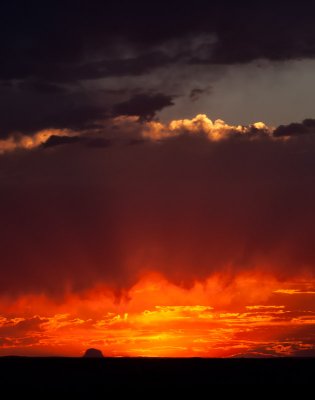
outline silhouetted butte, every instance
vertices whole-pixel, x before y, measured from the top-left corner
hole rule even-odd
[[[104,358],[103,354],[102,354],[101,350],[93,348],[90,348],[86,350],[83,356],[85,358]]]

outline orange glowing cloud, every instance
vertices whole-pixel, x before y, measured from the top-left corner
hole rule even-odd
[[[211,141],[218,141],[226,139],[234,135],[244,135],[249,134],[254,131],[269,135],[271,137],[274,129],[261,122],[257,122],[247,126],[237,125],[230,125],[219,119],[213,121],[204,114],[197,114],[194,118],[190,119],[173,120],[168,123],[164,123],[156,121],[148,121],[144,122],[139,126],[137,116],[120,116],[104,121],[104,128],[110,126],[121,129],[133,135],[135,130],[140,132],[144,138],[154,140],[166,139],[178,136],[184,133],[188,133],[193,135],[203,133]],[[12,135],[5,139],[0,140],[0,154],[20,149],[33,149],[43,144],[48,141],[50,137],[54,136],[67,137],[82,136],[86,138],[93,136],[99,137],[99,133],[92,131],[90,133],[84,132],[77,132],[67,129],[44,129],[32,135],[26,135],[19,133]]]
[[[146,123],[143,129],[143,136],[155,140],[176,136],[185,133],[195,134],[204,133],[210,141],[220,141],[236,134],[247,134],[254,130],[260,131],[264,133],[272,134],[273,129],[268,127],[262,122],[256,122],[249,126],[235,125],[230,125],[219,119],[213,121],[204,114],[200,114],[191,119],[174,120],[167,124],[164,124],[160,122],[153,121]]]
[[[75,132],[68,129],[45,129],[40,131],[39,131],[32,135],[26,135],[20,134],[11,135],[5,139],[0,139],[0,155],[4,153],[22,149],[30,150],[40,146],[49,140],[50,137],[55,136],[65,136],[70,137],[75,136]]]
[[[44,306],[35,306],[39,299],[22,297],[11,306],[16,316],[1,316],[0,321],[1,348],[0,354],[58,355],[81,355],[86,347],[95,346],[101,348],[107,356],[179,356],[183,357],[200,356],[206,357],[259,356],[285,356],[297,354],[306,355],[315,351],[315,342],[310,333],[315,328],[315,303],[307,310],[298,309],[298,302],[292,307],[273,303],[279,301],[285,303],[286,296],[272,290],[280,283],[265,277],[241,276],[233,283],[225,288],[225,296],[229,298],[223,303],[212,290],[216,287],[223,289],[224,283],[218,278],[209,279],[205,285],[197,284],[190,289],[182,289],[169,283],[161,277],[151,275],[144,278],[130,290],[129,299],[117,303],[99,287],[80,296],[70,295],[59,304],[43,298]],[[268,289],[255,294],[258,282],[263,283]],[[0,309],[9,311],[3,298]],[[36,310],[41,311],[41,315],[31,313]],[[290,283],[298,288],[301,283]],[[25,308],[25,304],[29,304],[29,309]],[[256,299],[260,304],[253,304]]]

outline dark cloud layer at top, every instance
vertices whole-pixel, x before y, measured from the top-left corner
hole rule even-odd
[[[170,2],[166,4],[142,2],[114,1],[99,2],[75,1],[64,1],[26,2],[15,0],[1,2],[0,53],[1,58],[0,71],[1,94],[0,99],[0,136],[4,137],[15,131],[32,134],[37,130],[49,128],[59,128],[84,129],[113,109],[119,110],[119,104],[123,104],[130,110],[135,108],[139,117],[149,116],[145,108],[139,110],[135,103],[125,103],[135,95],[126,82],[124,96],[113,99],[109,93],[101,96],[96,88],[92,88],[84,83],[108,78],[145,77],[146,85],[165,99],[171,96],[166,87],[156,89],[149,75],[162,69],[175,68],[180,69],[184,66],[212,65],[246,63],[263,58],[268,60],[279,61],[315,57],[315,30],[313,22],[314,6],[311,2],[264,2],[258,3],[223,1]]]
[[[207,61],[228,63],[249,61],[259,58],[273,59],[277,60],[304,57],[313,57],[315,53],[314,40],[315,31],[312,18],[314,7],[310,2],[265,2],[258,4],[246,2],[218,1],[206,1],[198,0],[193,3],[174,1],[164,5],[160,4],[152,10],[152,5],[142,1],[132,2],[123,1],[118,3],[113,1],[91,3],[86,1],[44,2],[46,3],[14,1],[2,3],[1,10],[2,20],[2,60],[0,74],[1,79],[21,79],[33,76],[59,81],[64,80],[95,78],[101,75],[114,74],[121,66],[113,64],[124,52],[124,44],[138,50],[151,52],[151,48],[175,38],[184,38],[191,34],[213,34],[218,38],[213,52],[209,50]],[[154,67],[158,65],[156,57],[151,56],[141,61],[140,73],[146,63]],[[199,62],[194,54],[182,53],[190,62]],[[165,57],[159,57],[161,65],[170,61],[165,52]],[[126,70],[126,74],[133,73],[131,66]],[[133,56],[122,58],[132,60]],[[93,60],[92,55],[99,56]]]

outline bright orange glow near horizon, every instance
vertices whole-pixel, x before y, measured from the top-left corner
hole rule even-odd
[[[196,282],[191,289],[181,288],[170,283],[157,273],[144,276],[123,298],[117,299],[105,287],[96,287],[79,296],[70,293],[61,301],[55,302],[44,296],[21,296],[15,300],[2,298],[0,305],[0,324],[1,342],[0,355],[20,355],[45,356],[50,355],[81,356],[86,348],[93,347],[99,348],[107,356],[216,357],[227,357],[244,356],[251,357],[300,355],[314,350],[315,305],[314,298],[315,281],[303,279],[283,282],[258,274],[242,274],[228,282],[219,276],[214,276],[203,283]]]

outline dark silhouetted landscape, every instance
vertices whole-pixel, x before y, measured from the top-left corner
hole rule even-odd
[[[17,357],[2,357],[0,360],[1,390],[9,389],[11,393],[20,392],[39,392],[80,393],[103,393],[121,390],[132,389],[137,392],[144,392],[151,389],[173,388],[179,390],[192,388],[200,391],[215,385],[231,384],[235,385],[266,384],[309,384],[313,382],[315,370],[315,358],[244,359],[214,359],[192,358],[181,359],[175,358],[108,358],[98,359],[76,358],[39,358]]]

